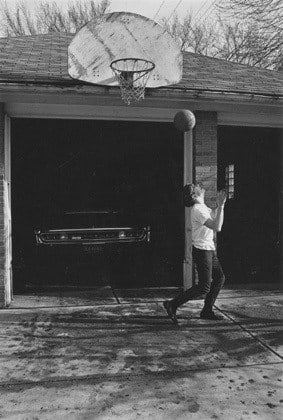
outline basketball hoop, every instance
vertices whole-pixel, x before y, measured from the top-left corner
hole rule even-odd
[[[121,92],[121,97],[124,102],[128,105],[130,105],[132,101],[137,102],[144,98],[145,90],[146,85],[151,71],[155,68],[155,64],[148,60],[136,58],[123,58],[111,62],[110,66],[119,84]]]

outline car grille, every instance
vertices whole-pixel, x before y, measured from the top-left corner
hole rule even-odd
[[[113,243],[136,242],[149,242],[150,236],[150,227],[138,228],[133,228],[127,227],[125,228],[104,228],[61,230],[63,229],[43,231],[45,232],[38,231],[35,233],[37,244],[79,244],[104,244]]]

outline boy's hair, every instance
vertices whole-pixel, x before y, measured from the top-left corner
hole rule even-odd
[[[183,198],[185,207],[192,207],[195,203],[195,196],[194,189],[195,185],[193,184],[186,184],[183,189]]]

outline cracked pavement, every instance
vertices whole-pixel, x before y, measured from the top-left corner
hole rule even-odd
[[[279,291],[223,290],[217,301],[215,310],[223,314],[223,321],[209,321],[198,318],[203,301],[191,301],[178,310],[179,326],[173,325],[162,307],[163,298],[173,295],[173,290],[148,290],[141,291],[116,291],[115,297],[105,289],[100,298],[96,294],[91,302],[91,293],[71,294],[61,297],[46,294],[16,297],[11,308],[0,312],[1,337],[0,392],[0,418],[16,419],[173,419],[281,419],[283,415],[282,362],[283,356],[282,295]]]

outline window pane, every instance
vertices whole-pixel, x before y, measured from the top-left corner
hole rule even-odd
[[[230,164],[226,166],[225,171],[225,187],[227,191],[227,194],[228,198],[234,198],[234,180],[235,182],[234,164]]]

